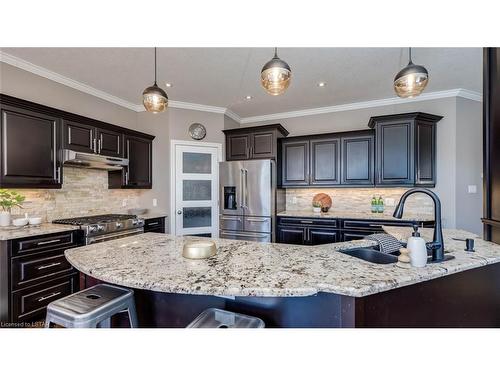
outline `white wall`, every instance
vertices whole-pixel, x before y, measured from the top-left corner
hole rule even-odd
[[[475,183],[480,190],[481,182],[476,176],[483,170],[479,162],[482,158],[481,123],[481,103],[461,98],[446,98],[442,99],[416,102],[409,99],[408,103],[356,110],[330,113],[247,124],[241,126],[255,126],[270,123],[280,123],[289,131],[291,136],[366,129],[370,117],[374,116],[419,111],[444,116],[437,126],[437,182],[434,191],[441,197],[443,225],[449,228],[461,227],[481,235],[481,225],[477,215],[481,210],[481,199],[480,195],[463,194],[465,185]],[[475,160],[464,164],[466,170],[457,175],[457,170],[465,160]],[[474,212],[474,215],[465,215],[467,211]],[[456,210],[460,199],[460,212]]]

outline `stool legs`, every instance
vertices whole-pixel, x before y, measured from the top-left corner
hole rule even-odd
[[[136,311],[135,304],[134,300],[132,300],[128,307],[128,314],[130,326],[132,328],[138,328],[138,322],[137,315]]]

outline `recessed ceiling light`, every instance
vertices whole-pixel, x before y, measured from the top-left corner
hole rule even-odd
[[[325,87],[326,86],[326,82],[320,82],[316,85],[318,85],[318,87]]]
[[[168,88],[173,87],[173,84],[172,83],[168,83],[167,81],[166,86],[166,87],[170,87]]]
[[[249,95],[248,95],[244,98],[247,100],[251,100],[253,97]]]

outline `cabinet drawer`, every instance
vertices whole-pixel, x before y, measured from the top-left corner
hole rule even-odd
[[[12,274],[12,289],[15,290],[26,286],[33,282],[41,282],[58,274],[66,272],[70,272],[73,268],[65,258],[64,254],[60,254],[42,258],[38,257],[21,257],[13,259],[11,268]]]
[[[272,228],[271,223],[271,218],[267,217],[246,217],[244,220],[244,225],[245,231],[258,232],[266,232],[270,233]]]
[[[338,227],[337,219],[321,219],[307,218],[285,217],[278,217],[278,224],[283,225],[303,225],[326,226],[332,228]]]
[[[37,286],[12,293],[12,319],[15,321],[26,320],[30,318],[34,318],[40,316],[40,318],[44,316],[46,306],[51,302],[63,297],[71,294],[77,290],[77,282],[78,278],[76,272],[75,274],[38,285]]]
[[[243,220],[241,217],[235,216],[225,215],[221,215],[219,216],[220,220],[220,229],[223,230],[227,230],[242,231],[243,229]]]
[[[14,240],[12,242],[12,254],[13,256],[26,254],[59,248],[66,248],[74,246],[77,244],[75,232],[65,232],[51,235]]]
[[[165,218],[156,218],[152,219],[146,219],[144,223],[144,231],[147,232],[162,230],[163,230],[164,233],[165,227]]]
[[[423,223],[416,222],[406,221],[393,220],[395,221],[386,220],[388,221],[374,221],[352,220],[344,220],[343,224],[343,228],[350,229],[355,229],[371,231],[376,232],[383,231],[383,226],[400,226],[404,227],[407,226],[411,226],[414,224],[418,224],[419,226]]]

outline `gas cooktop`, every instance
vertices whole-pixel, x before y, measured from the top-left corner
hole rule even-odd
[[[107,223],[127,220],[132,219],[136,219],[137,217],[136,215],[118,214],[108,214],[104,215],[99,215],[71,218],[54,220],[53,223],[57,224],[78,225],[89,225],[103,223]]]

